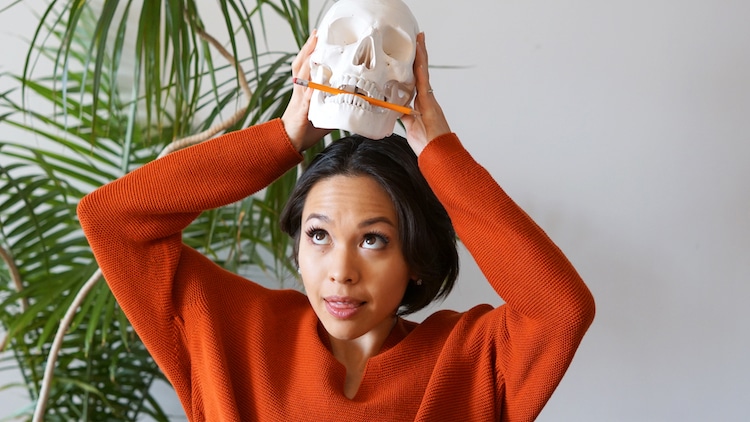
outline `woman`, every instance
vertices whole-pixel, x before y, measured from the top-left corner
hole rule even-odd
[[[470,156],[451,132],[429,84],[424,36],[420,34],[414,68],[417,81],[415,107],[422,116],[404,116],[408,146],[398,136],[379,141],[354,138],[337,141],[317,158],[299,182],[282,216],[282,228],[296,239],[295,253],[306,295],[290,290],[268,290],[223,269],[181,242],[181,231],[202,211],[237,201],[265,187],[301,160],[300,152],[315,144],[327,132],[312,127],[307,118],[311,90],[297,86],[282,118],[226,135],[157,160],[86,196],[79,206],[80,220],[101,268],[120,305],[177,392],[188,417],[193,421],[304,420],[483,420],[530,421],[536,417],[560,381],[594,315],[594,302],[587,288],[559,249]],[[448,292],[456,276],[457,264],[451,219],[457,233],[505,304],[495,309],[483,304],[463,313],[439,311],[419,325],[400,318]],[[293,76],[309,78],[308,59],[316,40],[312,36],[292,64]]]

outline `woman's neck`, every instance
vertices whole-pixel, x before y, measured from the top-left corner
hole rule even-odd
[[[329,339],[332,353],[337,360],[346,368],[346,379],[344,387],[345,395],[350,399],[354,397],[361,383],[368,360],[379,353],[383,344],[388,337],[398,318],[394,316],[393,320],[388,324],[384,324],[355,339],[338,339],[329,335]]]

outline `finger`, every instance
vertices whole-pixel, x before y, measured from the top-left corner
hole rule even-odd
[[[314,29],[301,49],[301,51],[307,58],[311,55],[315,49],[317,42],[317,30]]]
[[[417,45],[414,70],[418,93],[427,93],[431,90],[429,79],[428,57],[425,42],[425,36],[422,31],[417,37]]]
[[[305,43],[302,47],[292,63],[292,72],[293,76],[298,76],[298,74],[304,67],[308,67],[308,76],[309,74],[309,57],[313,52],[317,43],[317,31],[313,30]]]

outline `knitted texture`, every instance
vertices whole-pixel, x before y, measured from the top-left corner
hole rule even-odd
[[[235,202],[267,186],[301,160],[278,119],[220,137],[161,158],[91,193],[82,200],[77,213],[107,282],[126,315],[174,387],[191,421],[363,420],[394,421],[531,421],[537,416],[560,381],[594,315],[593,297],[569,262],[545,234],[499,187],[486,170],[474,161],[453,133],[431,141],[419,157],[420,169],[447,210],[460,237],[495,290],[506,302],[498,308],[480,304],[466,312],[438,311],[419,325],[400,318],[378,354],[368,361],[362,382],[353,400],[344,396],[345,369],[330,352],[327,336],[304,295],[294,290],[269,290],[221,268],[181,242],[181,231],[202,211]]]

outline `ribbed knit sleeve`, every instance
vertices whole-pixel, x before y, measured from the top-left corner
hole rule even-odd
[[[92,192],[79,203],[78,213],[83,229],[106,280],[123,310],[142,339],[177,390],[187,410],[189,404],[184,401],[190,397],[190,352],[181,328],[183,322],[180,307],[201,305],[185,304],[185,286],[176,286],[176,274],[188,270],[208,283],[219,279],[220,268],[182,244],[181,231],[203,211],[235,202],[263,188],[300,161],[301,157],[289,142],[281,121],[277,120],[231,133],[158,159]],[[190,255],[190,266],[180,265]]]
[[[589,291],[569,261],[537,224],[512,201],[486,170],[473,159],[452,133],[433,140],[419,156],[420,167],[433,190],[447,209],[459,237],[496,291],[507,304],[484,316],[499,323],[485,321],[483,326],[495,328],[495,367],[501,405],[503,421],[531,421],[538,415],[565,373],[582,338],[594,317],[594,301]]]

